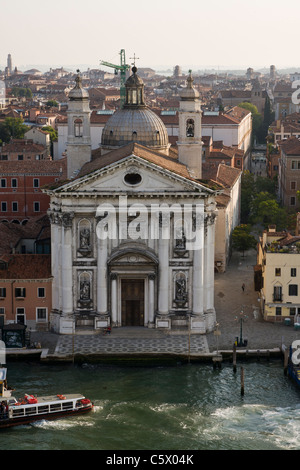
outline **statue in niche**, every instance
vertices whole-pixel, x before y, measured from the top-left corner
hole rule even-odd
[[[176,280],[175,290],[176,289],[175,299],[175,303],[184,305],[187,301],[186,281],[186,279],[182,277]]]
[[[186,248],[186,239],[183,228],[181,228],[177,230],[176,235],[176,240],[175,249],[180,250],[185,250]]]
[[[85,301],[90,300],[90,282],[86,280],[80,282],[80,299],[81,301]]]
[[[85,228],[81,230],[80,235],[80,249],[85,249],[83,250],[90,249],[90,233],[89,229]]]

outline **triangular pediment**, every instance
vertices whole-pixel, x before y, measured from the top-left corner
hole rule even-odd
[[[175,160],[153,152],[141,146],[135,144],[132,146],[126,146],[128,152],[124,154],[116,151],[102,157],[99,157],[97,162],[92,162],[84,167],[78,177],[72,181],[61,186],[55,190],[55,193],[63,192],[90,193],[105,193],[109,194],[114,193],[139,193],[146,194],[184,192],[192,192],[212,194],[214,191],[191,177],[185,165],[182,164]],[[121,158],[116,158],[115,152]]]

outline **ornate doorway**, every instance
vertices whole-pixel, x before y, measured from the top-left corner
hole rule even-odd
[[[121,306],[122,326],[144,326],[144,316],[145,294],[145,281],[142,279],[122,279],[121,284]]]

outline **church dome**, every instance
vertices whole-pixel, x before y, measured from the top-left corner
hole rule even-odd
[[[133,73],[128,79],[125,84],[126,92],[126,99],[124,107],[113,114],[107,122],[102,133],[101,148],[109,150],[115,149],[133,142],[161,151],[166,151],[169,147],[168,133],[165,126],[160,117],[145,105],[144,98],[144,84],[141,78],[137,74],[137,68],[133,67]]]

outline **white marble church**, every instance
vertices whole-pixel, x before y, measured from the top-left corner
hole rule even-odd
[[[50,320],[52,330],[62,334],[71,334],[79,328],[136,327],[171,329],[190,327],[192,332],[204,334],[214,328],[216,317],[214,306],[214,253],[216,206],[215,199],[219,191],[217,184],[201,180],[202,154],[201,127],[201,110],[198,92],[194,88],[191,73],[181,97],[178,152],[170,148],[167,132],[160,118],[144,104],[144,85],[133,66],[132,73],[126,83],[126,101],[124,107],[111,116],[103,131],[100,155],[92,160],[91,153],[89,119],[90,115],[88,93],[82,87],[80,75],[76,78],[76,85],[69,95],[67,156],[69,181],[46,190],[51,198],[49,213],[51,222],[52,242],[53,304]]]

